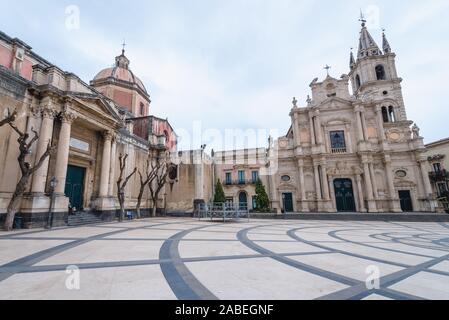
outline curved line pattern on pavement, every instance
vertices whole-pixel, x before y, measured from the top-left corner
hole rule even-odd
[[[181,259],[179,251],[179,243],[184,237],[192,232],[207,228],[208,226],[199,227],[182,231],[174,235],[163,243],[159,256],[160,260],[167,260],[167,262],[161,262],[160,265],[162,272],[166,280],[173,292],[179,300],[219,300],[206,287],[202,285],[188,269],[185,264]]]
[[[120,230],[114,231],[109,232],[96,235],[86,238],[77,240],[46,249],[36,253],[20,258],[16,260],[0,266],[0,268],[7,268],[11,270],[10,272],[6,272],[0,273],[0,282],[5,280],[17,273],[15,269],[19,267],[29,267],[49,258],[65,251],[96,240],[100,240],[106,237],[130,231],[142,229],[142,227],[134,227],[132,228],[120,228]],[[159,223],[151,226],[155,227],[165,225],[176,224],[173,222],[168,223]],[[48,232],[48,230],[40,231],[41,232]]]
[[[434,266],[448,259],[449,259],[449,255],[444,255],[446,256],[439,257],[415,266],[409,266],[404,269],[386,276],[380,278],[380,282],[381,290],[388,290],[390,292],[395,291],[388,288],[389,287],[418,273],[422,271],[425,271]],[[363,298],[373,293],[366,288],[366,284],[364,283],[327,295],[319,299],[328,300],[342,299],[346,300]],[[302,229],[294,229],[287,232],[290,237],[311,245],[320,246],[299,237],[296,232]],[[402,293],[396,293],[404,296],[404,299],[418,299],[422,300],[423,298],[406,295]],[[354,254],[340,250],[334,250],[341,253],[353,256],[355,256]],[[364,259],[375,260],[372,258],[359,255],[358,256]],[[394,262],[385,261],[386,264],[394,265]],[[389,251],[388,247],[382,249]]]
[[[371,225],[363,222],[355,223],[361,227],[350,229],[344,223],[326,222],[311,224],[298,228],[290,229],[290,223],[280,222],[265,224],[260,221],[248,228],[231,229],[237,236],[235,240],[227,240],[211,239],[211,241],[237,241],[256,252],[250,255],[210,257],[182,258],[179,249],[180,241],[209,241],[205,239],[183,239],[189,234],[196,231],[213,232],[228,232],[206,230],[207,228],[223,224],[200,224],[187,220],[166,222],[126,228],[126,223],[119,227],[112,225],[116,230],[99,234],[85,238],[59,237],[33,237],[32,235],[49,231],[45,230],[1,236],[0,240],[6,239],[19,240],[65,240],[69,242],[32,254],[0,266],[0,282],[18,273],[56,271],[65,269],[65,265],[34,266],[38,263],[60,253],[95,240],[108,240],[112,236],[134,230],[154,230],[159,226],[180,225],[179,229],[169,229],[179,232],[167,239],[157,239],[164,241],[159,251],[159,259],[152,260],[81,263],[79,269],[89,269],[146,265],[159,265],[165,279],[178,300],[219,300],[216,296],[198,280],[185,264],[191,262],[235,260],[266,257],[299,270],[346,285],[345,289],[323,296],[317,299],[359,300],[375,293],[388,298],[403,300],[411,299],[416,300],[424,298],[396,291],[390,287],[423,271],[449,276],[449,272],[429,268],[449,259],[449,254],[437,258],[416,252],[383,247],[378,243],[350,240],[340,234],[349,231],[363,231],[367,237],[389,243],[398,243],[413,247],[444,251],[449,251],[449,239],[446,231],[449,227],[442,223],[438,224],[445,230],[435,228],[439,225],[426,225],[421,228],[394,223]],[[324,254],[335,253],[402,268],[403,269],[380,278],[381,289],[368,291],[364,282],[289,258],[294,256]],[[343,250],[334,248],[326,243],[345,243],[395,253],[412,255],[429,259],[425,262],[417,265],[410,265],[350,252],[351,248]],[[319,252],[304,252],[279,254],[262,246],[268,242],[302,243],[320,249]],[[310,241],[298,234],[317,231],[326,233],[330,240]],[[280,235],[284,233],[292,240],[268,240],[270,235]],[[269,237],[264,240],[251,240],[248,234],[260,234]],[[108,228],[107,224],[98,227]],[[386,228],[391,231],[382,233]],[[55,230],[63,230],[66,228],[59,228]],[[132,238],[122,240],[132,240]]]

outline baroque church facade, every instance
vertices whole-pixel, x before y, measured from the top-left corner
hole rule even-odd
[[[315,78],[310,85],[312,96],[307,98],[306,106],[300,108],[295,98],[290,114],[292,125],[286,136],[270,142],[265,157],[247,158],[252,163],[258,163],[271,199],[272,207],[276,212],[344,212],[376,213],[385,212],[435,212],[437,205],[429,178],[428,161],[424,144],[417,125],[408,119],[402,94],[401,79],[398,75],[395,62],[396,58],[385,35],[382,35],[382,49],[378,46],[363,21],[359,42],[357,57],[351,52],[348,74],[336,79],[328,75],[322,82]],[[224,187],[228,197],[236,202],[255,194],[254,187],[250,191],[244,190],[243,183],[239,189]],[[225,181],[235,168],[225,168],[218,166],[217,176]],[[260,159],[266,159],[262,167]],[[236,152],[243,155],[244,149]]]
[[[115,60],[114,66],[100,71],[88,85],[76,75],[62,70],[36,54],[27,44],[0,32],[0,114],[2,119],[14,110],[18,113],[15,123],[18,129],[29,134],[31,140],[34,131],[40,137],[31,147],[25,159],[32,167],[45,152],[49,144],[57,149],[32,176],[20,205],[19,215],[25,228],[45,226],[50,209],[54,214],[54,226],[67,224],[69,212],[90,211],[105,220],[113,218],[117,211],[117,181],[120,174],[119,154],[129,155],[122,175],[127,176],[136,168],[144,174],[149,156],[156,157],[175,151],[177,147],[177,137],[168,121],[149,115],[151,99],[142,81],[130,70],[130,62],[123,51]],[[19,150],[16,133],[8,125],[0,127],[0,221],[4,220],[6,211],[20,176],[18,160]],[[140,188],[139,176],[135,173],[124,192],[125,208],[135,208]],[[146,191],[142,200],[142,209],[148,211],[153,206]],[[164,200],[161,195],[156,206],[161,207]],[[51,204],[52,193],[55,199]]]
[[[196,204],[212,201],[216,182],[220,179],[223,183],[227,201],[255,209],[255,182],[260,178],[265,186],[274,212],[355,212],[366,213],[422,211],[435,212],[437,207],[428,172],[428,156],[418,126],[408,119],[402,94],[401,81],[396,68],[396,56],[383,33],[382,49],[376,43],[363,21],[356,58],[351,51],[348,73],[337,79],[328,75],[321,83],[317,78],[310,84],[311,95],[302,107],[295,98],[290,114],[292,124],[287,135],[276,140],[271,139],[267,148],[218,152],[209,156],[202,150],[178,152],[176,132],[168,121],[150,115],[150,95],[142,82],[132,71],[124,50],[115,58],[114,66],[101,70],[88,85],[74,74],[66,72],[39,56],[24,42],[0,32],[0,119],[6,117],[9,109],[18,111],[16,126],[32,135],[33,130],[40,134],[26,158],[33,165],[50,144],[57,150],[32,177],[19,209],[25,228],[45,225],[51,202],[51,183],[56,180],[54,208],[56,225],[65,225],[70,210],[91,212],[105,220],[114,218],[118,209],[116,182],[120,173],[118,155],[126,153],[129,157],[123,173],[128,176],[135,168],[144,173],[148,156],[170,155],[177,169],[169,175],[170,182],[160,194],[160,198],[154,204],[145,191],[141,208],[148,211],[155,206],[171,212],[193,212]],[[3,218],[19,177],[17,136],[9,126],[2,126],[0,132],[0,222]],[[125,206],[127,210],[135,209],[140,187],[138,175],[134,175],[125,191]]]

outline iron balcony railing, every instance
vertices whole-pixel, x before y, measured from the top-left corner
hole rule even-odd
[[[445,181],[449,179],[449,172],[448,172],[445,170],[440,170],[438,171],[433,171],[429,173],[429,177],[432,182],[436,182]]]
[[[227,186],[250,185],[255,185],[257,182],[257,180],[249,179],[247,180],[239,180],[225,181],[225,185]]]

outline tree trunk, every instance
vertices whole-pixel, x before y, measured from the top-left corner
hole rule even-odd
[[[153,205],[152,212],[152,217],[155,218],[157,213],[157,204],[158,203],[154,202],[155,204]]]
[[[142,187],[138,197],[137,202],[136,208],[137,214],[138,219],[141,219],[141,204],[143,196],[143,189]]]
[[[118,196],[120,207],[119,218],[119,222],[123,222],[125,214],[124,201],[125,203],[124,195],[121,193],[120,192]]]
[[[7,209],[7,213],[5,221],[4,228],[6,231],[10,231],[13,229],[13,225],[16,213],[18,212],[20,204],[28,182],[30,176],[28,175],[24,175],[19,181],[19,182],[16,187],[16,189],[12,197]]]

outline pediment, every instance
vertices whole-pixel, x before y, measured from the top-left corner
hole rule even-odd
[[[108,121],[116,123],[119,123],[123,121],[119,114],[117,109],[106,100],[100,97],[82,96],[77,95],[74,99],[77,103],[78,112],[83,115],[89,117],[94,120],[103,121]]]
[[[347,108],[352,106],[352,102],[348,100],[343,99],[338,97],[332,97],[325,100],[318,106],[319,108],[334,109]]]

